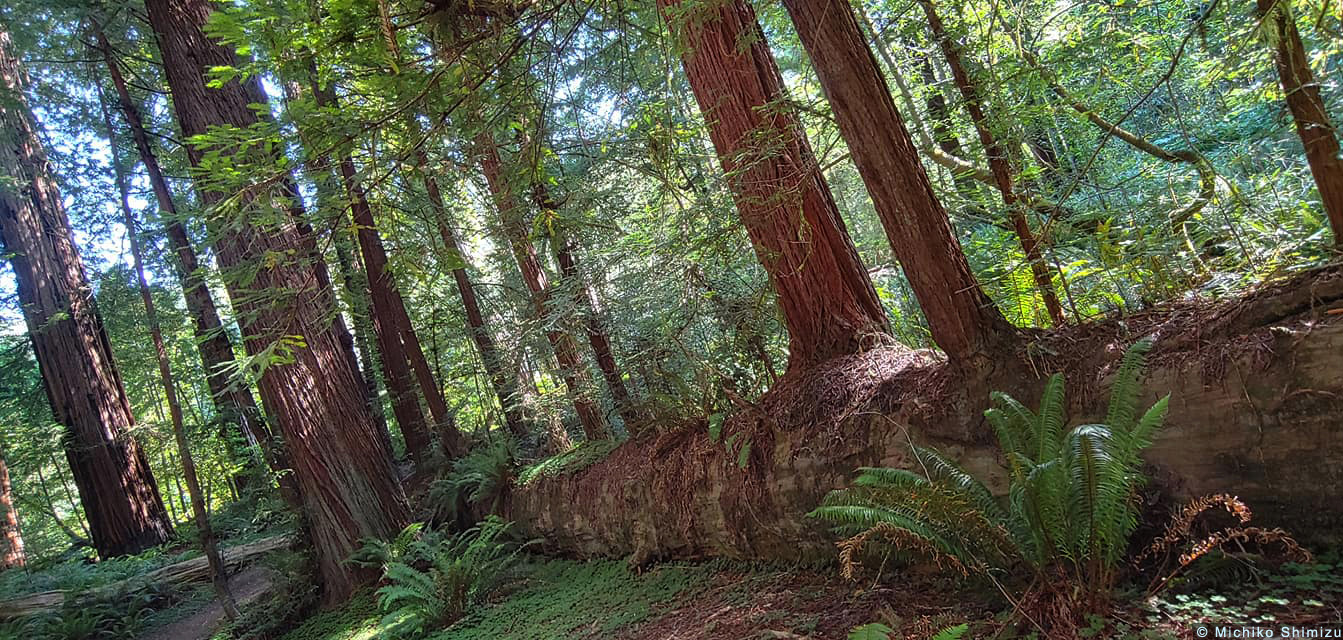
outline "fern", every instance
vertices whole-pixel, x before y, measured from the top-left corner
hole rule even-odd
[[[1142,481],[1140,453],[1149,446],[1167,414],[1168,398],[1162,398],[1140,415],[1137,406],[1145,355],[1152,345],[1144,339],[1128,349],[1114,377],[1104,424],[1085,424],[1066,430],[1065,384],[1061,374],[1049,377],[1036,412],[1004,393],[991,394],[992,407],[986,413],[1010,469],[1007,499],[995,498],[984,484],[931,448],[913,447],[920,473],[897,469],[861,468],[851,487],[831,492],[810,515],[833,522],[851,538],[841,544],[841,558],[846,574],[856,565],[855,546],[881,538],[902,549],[946,556],[967,569],[979,573],[1005,573],[1023,567],[1036,576],[1036,584],[1081,604],[1102,602],[1137,522],[1136,492]]]
[[[394,542],[372,544],[373,551],[361,552],[365,557],[384,557],[383,576],[387,583],[377,591],[379,606],[385,614],[380,625],[390,637],[413,637],[444,627],[462,617],[470,606],[479,604],[504,581],[516,557],[527,546],[510,544],[504,539],[510,526],[499,517],[491,516],[472,529],[454,536],[425,532],[416,525],[409,526]],[[401,551],[377,556],[381,550]],[[397,544],[404,539],[413,540],[407,544]]]

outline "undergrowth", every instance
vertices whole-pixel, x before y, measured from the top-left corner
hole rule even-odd
[[[600,461],[618,447],[621,442],[614,440],[599,440],[597,441],[585,441],[565,452],[540,461],[524,469],[519,473],[517,485],[526,486],[536,479],[576,473]]]

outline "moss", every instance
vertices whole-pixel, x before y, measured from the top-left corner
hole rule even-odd
[[[493,640],[503,638],[511,640],[555,640],[606,637],[616,630],[649,619],[662,606],[709,579],[713,569],[703,566],[694,567],[664,566],[640,575],[630,572],[623,563],[612,561],[584,562],[557,560],[533,565],[521,587],[500,601],[473,613],[446,630],[430,636],[431,640]]]
[[[616,440],[603,440],[599,441],[586,441],[565,452],[545,459],[522,470],[518,477],[518,485],[525,486],[534,480],[541,478],[576,473],[604,459],[621,444]]]
[[[306,620],[301,625],[282,636],[279,640],[371,640],[378,637],[380,616],[374,595],[370,592],[361,592],[353,597],[342,608],[322,612]]]

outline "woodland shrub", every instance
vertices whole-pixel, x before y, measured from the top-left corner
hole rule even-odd
[[[1024,591],[1014,598],[1017,609],[1037,623],[1060,629],[1074,628],[1088,613],[1102,610],[1108,602],[1118,569],[1139,518],[1137,491],[1142,482],[1140,452],[1150,445],[1166,414],[1168,395],[1140,414],[1136,410],[1144,357],[1151,344],[1142,340],[1127,352],[1114,378],[1105,423],[1081,425],[1066,431],[1064,378],[1056,374],[1047,381],[1037,413],[1002,392],[992,394],[993,407],[985,413],[994,429],[1011,474],[1006,500],[997,499],[983,483],[931,448],[915,447],[913,453],[923,473],[891,468],[862,468],[851,486],[831,493],[811,515],[837,523],[849,537],[839,543],[842,572],[851,577],[859,566],[859,553],[870,543],[882,542],[895,549],[927,555],[944,568],[997,581],[1001,576],[1024,572],[1031,577]]]
[[[442,628],[461,618],[470,606],[481,604],[496,589],[504,583],[517,556],[527,545],[513,544],[505,538],[510,524],[495,516],[490,516],[475,527],[456,535],[449,535],[424,527],[421,523],[412,524],[391,541],[367,541],[364,547],[351,558],[352,562],[365,566],[381,566],[385,583],[377,592],[379,606],[385,614],[379,625],[390,637],[418,637],[428,631]]]
[[[476,445],[431,483],[427,498],[431,521],[436,522],[474,521],[469,512],[474,508],[478,513],[495,514],[499,512],[518,476],[519,469],[517,445],[511,437],[501,436]]]

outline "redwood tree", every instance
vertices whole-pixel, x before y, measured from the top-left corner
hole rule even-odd
[[[241,434],[248,442],[262,449],[272,470],[279,474],[279,485],[286,501],[297,505],[298,497],[289,474],[280,473],[288,468],[288,463],[266,424],[249,388],[231,381],[229,371],[235,360],[234,344],[222,323],[198,256],[177,209],[175,200],[150,141],[140,109],[130,93],[118,60],[102,29],[97,29],[95,35],[97,48],[106,65],[122,118],[127,127],[161,212],[166,220],[164,231],[176,257],[173,263],[183,293],[188,314],[192,319],[197,348],[214,405],[220,416],[238,427]]]
[[[13,503],[12,490],[9,473],[2,451],[0,449],[0,539],[0,570],[25,566],[26,558],[17,513]]]
[[[965,361],[997,344],[1009,329],[1008,324],[982,290],[972,273],[943,208],[934,192],[909,133],[894,104],[887,83],[848,3],[823,0],[786,0],[786,6],[809,53],[855,163],[867,187],[891,245],[928,320],[933,339],[953,361]]]
[[[343,562],[367,537],[386,538],[395,534],[408,520],[405,498],[363,397],[362,381],[333,320],[335,302],[321,265],[314,263],[313,238],[302,236],[296,219],[271,212],[292,193],[273,179],[234,195],[197,174],[197,188],[207,208],[217,259],[225,270],[245,269],[249,278],[225,278],[250,355],[263,357],[278,352],[282,357],[263,368],[259,383],[262,399],[283,432],[303,498],[310,533],[328,600],[343,598],[360,582],[375,577]],[[210,68],[235,66],[234,51],[206,37],[203,31],[212,11],[210,0],[148,0],[145,9],[158,38],[175,113],[185,137],[199,136],[221,126],[251,129],[260,121],[250,105],[264,102],[264,94],[256,78],[206,84]],[[280,164],[275,156],[254,151],[250,157],[226,143],[213,147],[191,143],[187,155],[195,167],[222,157],[244,163],[257,160],[260,171],[275,172]]]
[[[789,372],[859,349],[865,335],[887,332],[886,316],[842,221],[832,195],[795,115],[779,102],[784,99],[784,85],[751,5],[742,0],[707,3],[658,0],[660,11],[674,31],[682,34],[683,64],[733,192],[737,207],[760,261],[770,275],[789,336]],[[942,280],[937,286],[954,286],[955,280]],[[937,240],[919,239],[930,245]]]
[[[1267,31],[1275,49],[1275,63],[1286,102],[1305,150],[1307,160],[1333,231],[1336,245],[1343,247],[1343,159],[1337,134],[1326,111],[1319,84],[1313,77],[1308,58],[1291,10],[1289,0],[1257,0],[1257,9],[1268,27]]]
[[[520,208],[509,184],[505,181],[498,149],[491,133],[484,129],[474,139],[475,152],[498,211],[507,239],[532,298],[536,316],[544,322],[549,309],[552,289],[530,237]],[[611,437],[610,430],[598,406],[589,395],[590,387],[588,373],[572,334],[558,327],[547,326],[546,336],[554,351],[562,377],[572,397],[574,406],[587,439],[603,439]]]
[[[15,273],[20,303],[55,419],[65,427],[65,449],[87,518],[94,547],[102,558],[138,552],[168,540],[172,527],[146,458],[138,444],[126,432],[135,421],[71,231],[64,206],[49,168],[38,127],[24,94],[26,79],[10,46],[8,33],[0,30],[0,176],[0,241]]]

